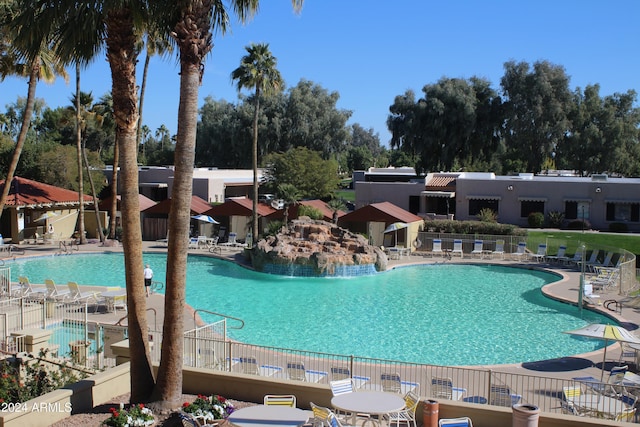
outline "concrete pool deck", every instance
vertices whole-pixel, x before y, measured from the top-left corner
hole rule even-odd
[[[448,259],[440,257],[426,257],[419,255],[409,255],[397,260],[389,260],[389,268],[407,265],[430,263],[489,263],[531,269],[547,269],[562,275],[562,280],[543,287],[543,292],[551,298],[573,304],[577,304],[581,272],[570,266],[532,262],[513,261],[508,259],[482,259],[469,257]],[[603,350],[577,355],[571,355],[571,349],[567,349],[567,356],[563,358],[507,365],[492,365],[491,369],[495,371],[525,375],[551,377],[565,379],[581,376],[600,376],[602,364]],[[598,291],[601,302],[612,299],[622,302],[622,315],[607,310],[601,304],[592,308],[614,319],[630,330],[638,330],[640,323],[640,308],[636,308],[630,303],[632,299],[612,292]],[[161,294],[153,294],[147,300],[149,326],[162,327],[163,320],[164,298]],[[189,253],[225,259],[245,265],[241,249],[230,248],[214,254],[202,249],[191,249]],[[127,316],[125,310],[117,310],[111,313],[102,312],[90,315],[92,321],[104,323],[114,323]],[[59,247],[52,245],[21,245],[25,250],[25,256],[49,255],[58,251]],[[79,252],[122,252],[122,246],[104,246],[99,243],[91,243],[81,246]],[[618,364],[621,352],[621,346],[616,343],[609,346],[607,352],[606,371]],[[193,307],[185,306],[185,329],[194,328],[194,310],[205,307]],[[143,242],[143,251],[148,252],[166,252],[166,246],[156,242]],[[626,359],[623,364],[633,364],[634,360]],[[489,366],[473,366],[477,368],[486,368]]]

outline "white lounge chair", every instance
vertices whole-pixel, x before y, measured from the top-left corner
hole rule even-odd
[[[287,373],[290,379],[299,381],[303,381],[316,383],[320,381],[325,377],[328,376],[328,372],[313,370],[307,370],[302,362],[287,362]]]
[[[474,256],[478,255],[476,256],[482,257],[483,253],[483,240],[475,240],[474,243],[473,250],[471,251],[471,255]]]
[[[492,257],[496,255],[499,255],[501,259],[504,259],[504,247],[505,243],[504,240],[496,240],[496,245],[495,249],[492,253]]]
[[[509,387],[503,386],[497,386],[493,385],[495,386],[491,386],[490,393],[490,405],[511,407],[514,405],[519,403],[522,397],[522,396],[518,394],[512,393]]]
[[[240,365],[243,372],[244,373],[252,375],[267,376],[272,376],[277,373],[282,371],[282,367],[267,365],[259,365],[256,358],[252,357],[240,357]]]
[[[566,253],[566,246],[563,245],[559,246],[558,251],[556,255],[548,255],[546,256],[546,260],[550,262],[556,262],[566,264],[569,260],[569,258],[565,255]]]
[[[598,301],[600,297],[599,295],[593,294],[593,285],[590,283],[584,283],[583,288],[583,298],[588,302],[593,305],[597,306],[599,301]]]
[[[45,279],[46,293],[45,298],[51,300],[62,301],[66,299],[70,294],[70,290],[59,289],[53,280],[49,279]]]
[[[512,253],[511,256],[518,260],[520,260],[524,257],[526,256],[526,242],[519,242],[517,248],[516,252]]]
[[[544,243],[538,244],[538,248],[536,253],[530,255],[530,258],[536,261],[537,262],[541,262],[545,260],[546,256],[547,245]]]
[[[585,263],[585,269],[588,270],[589,268],[588,266],[596,263],[600,251],[598,249],[594,249],[596,250],[593,250],[589,258]],[[576,262],[578,266],[582,267],[582,259],[581,259]]]
[[[361,376],[357,375],[352,375],[350,369],[346,367],[334,366],[330,368],[331,380],[340,380],[350,378],[353,383],[355,388],[357,389],[362,387],[370,381],[370,377]]]
[[[18,282],[17,289],[12,290],[13,295],[17,297],[42,298],[46,295],[47,291],[46,287],[39,285],[32,285],[29,280],[26,276],[18,276]]]
[[[611,261],[613,257],[614,253],[613,251],[608,251],[603,261],[602,262],[596,261],[592,263],[587,263],[587,267],[592,271],[594,272],[598,270],[600,268],[605,268],[610,267],[612,266]]]
[[[456,254],[459,254],[462,259],[463,257],[463,244],[462,240],[458,239],[456,239],[455,238],[452,252],[452,256]]]
[[[97,303],[100,292],[82,292],[76,282],[68,282],[69,293],[65,300],[72,302],[93,303]]]
[[[432,255],[433,254],[438,254],[442,256],[444,253],[442,249],[442,240],[440,239],[433,239]]]
[[[450,400],[461,400],[467,391],[466,389],[453,386],[453,382],[451,378],[436,377],[432,377],[431,384],[431,396],[435,398],[440,398]]]

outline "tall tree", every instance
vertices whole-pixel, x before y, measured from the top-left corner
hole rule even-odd
[[[87,242],[85,230],[84,211],[84,193],[83,170],[83,157],[82,134],[83,120],[81,108],[85,108],[81,102],[80,81],[80,63],[76,61],[76,91],[74,99],[75,117],[75,123],[77,151],[78,181],[79,208],[78,223],[78,234],[79,244],[86,244]],[[88,104],[91,105],[92,97]]]
[[[21,125],[10,164],[8,169],[4,188],[0,198],[0,218],[2,215],[14,175],[22,152],[29,128],[34,107],[37,81],[42,80],[48,83],[52,83],[58,74],[68,80],[63,61],[52,52],[49,34],[46,33],[35,35],[26,41],[16,40],[15,34],[21,31],[28,31],[28,27],[16,24],[14,20],[16,11],[20,9],[14,2],[3,3],[0,9],[0,24],[2,33],[0,36],[3,40],[12,39],[11,43],[4,44],[0,66],[0,76],[3,80],[8,75],[28,76],[28,82],[27,99]]]
[[[504,102],[505,116],[505,137],[507,149],[514,157],[526,159],[526,172],[539,173],[545,164],[551,157],[556,147],[562,140],[570,129],[570,123],[567,117],[571,99],[571,94],[568,87],[569,79],[563,67],[544,61],[534,63],[532,70],[526,62],[516,63],[511,61],[504,64],[505,74],[500,81],[505,98]]]
[[[244,88],[254,90],[253,100],[254,104],[254,109],[252,129],[252,159],[253,181],[252,222],[252,233],[254,241],[258,241],[258,216],[257,212],[258,196],[258,121],[260,105],[260,99],[262,95],[268,95],[281,89],[283,85],[283,80],[277,68],[277,60],[270,51],[268,44],[252,44],[246,48],[247,54],[242,57],[240,66],[231,73],[232,80],[236,81],[238,92]]]

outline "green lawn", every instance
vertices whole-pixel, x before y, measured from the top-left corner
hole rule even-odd
[[[587,248],[623,248],[640,257],[640,235],[630,234],[612,234],[587,232],[583,233],[579,231],[573,232],[564,230],[540,231],[534,231],[530,230],[528,234],[527,247],[531,250],[535,250],[539,243],[548,243],[547,253],[552,254],[556,254],[559,245],[567,245],[567,253],[571,254],[575,253],[575,249],[584,243]]]

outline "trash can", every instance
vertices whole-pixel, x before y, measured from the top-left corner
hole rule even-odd
[[[539,413],[540,412],[538,407],[534,405],[522,404],[517,404],[512,406],[513,413],[512,414],[512,427],[538,427]]]
[[[76,364],[83,365],[86,363],[87,355],[87,350],[91,343],[87,341],[74,341],[69,343],[72,362]]]
[[[423,417],[423,423],[424,427],[438,427],[439,417],[439,403],[435,400],[427,400],[424,402]]]

